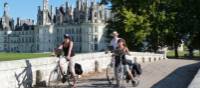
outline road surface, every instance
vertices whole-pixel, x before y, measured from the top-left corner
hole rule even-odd
[[[143,74],[139,77],[140,81],[140,83],[138,87],[134,87],[137,88],[187,88],[187,87],[192,80],[195,75],[197,71],[200,67],[200,61],[198,60],[171,59],[166,59],[168,60],[163,60],[156,62],[148,63],[144,63],[142,64]],[[92,75],[88,77],[85,77],[79,80],[78,83],[77,88],[115,88],[114,85],[109,85],[106,79],[105,73],[101,73],[93,75]],[[60,84],[59,88],[67,88],[66,86],[68,85],[64,84]],[[126,83],[126,88],[133,88],[131,85],[131,83],[127,84]]]

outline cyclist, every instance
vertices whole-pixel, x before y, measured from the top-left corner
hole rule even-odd
[[[113,31],[115,32],[112,32],[111,36],[112,34],[113,38],[110,43],[110,45],[112,49],[112,50],[116,49],[118,45],[117,42],[120,38],[118,37],[119,35],[117,31]]]
[[[132,74],[131,70],[130,70],[128,65],[127,62],[129,60],[126,60],[125,55],[130,55],[129,50],[126,45],[126,41],[123,39],[119,39],[117,42],[118,46],[114,51],[115,56],[116,54],[115,59],[115,77],[117,82],[117,86],[121,86],[119,84],[120,79],[119,81],[118,75],[119,75],[117,71],[118,71],[119,63],[120,65],[120,60],[119,56],[122,55],[122,60],[121,58],[122,61],[122,65],[126,68],[124,69],[126,73],[127,72],[129,77],[130,77],[133,84],[135,84],[134,77]]]
[[[75,87],[76,80],[75,77],[76,76],[75,73],[73,59],[72,58],[74,55],[75,54],[73,50],[73,43],[72,38],[68,35],[70,34],[65,34],[64,36],[64,40],[60,46],[59,45],[58,49],[62,49],[64,53],[65,58],[68,62],[69,67],[69,71],[71,72],[73,79],[73,86]],[[63,75],[64,75],[64,79],[66,74],[67,73],[64,73],[63,72],[65,71],[62,70],[64,70],[61,65],[61,72],[63,73]]]

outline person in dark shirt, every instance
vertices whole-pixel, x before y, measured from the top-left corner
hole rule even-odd
[[[130,71],[128,64],[127,63],[128,59],[127,61],[125,55],[130,55],[129,50],[126,45],[126,41],[125,40],[121,38],[122,39],[119,39],[117,43],[118,43],[118,47],[114,50],[115,58],[115,75],[118,87],[119,85],[118,73],[117,70],[118,72],[118,67],[120,63],[121,62],[123,63],[121,64],[125,66],[125,70],[128,74],[131,79],[132,82],[134,82],[134,77],[131,72],[131,69]],[[120,61],[120,56],[123,56],[121,57],[122,59],[121,58],[122,61]]]
[[[74,87],[76,82],[75,77],[76,76],[75,73],[74,64],[72,56],[73,58],[74,54],[73,47],[73,42],[71,36],[70,38],[69,34],[65,34],[64,36],[64,40],[61,45],[60,45],[58,49],[62,49],[64,53],[65,58],[68,62],[70,72],[71,72],[74,79]]]

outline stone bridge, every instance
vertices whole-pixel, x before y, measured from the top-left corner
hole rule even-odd
[[[190,84],[194,77],[200,67],[200,65],[199,60],[176,59],[166,59],[166,58],[165,54],[146,53],[132,52],[132,56],[130,59],[137,62],[142,64],[143,74],[139,77],[140,81],[140,85],[134,88],[187,88],[189,84]],[[55,67],[56,59],[55,57],[50,57],[46,58],[30,59],[25,60],[11,61],[0,62],[0,79],[4,81],[0,81],[1,88],[30,88],[26,85],[31,85],[35,86],[37,77],[36,72],[40,71],[42,76],[41,76],[40,80],[44,82],[47,82],[48,77],[51,70]],[[114,88],[113,85],[108,85],[108,83],[106,80],[106,76],[104,70],[103,71],[110,62],[110,58],[111,59],[109,54],[99,53],[91,53],[89,54],[80,54],[75,56],[75,62],[77,62],[83,66],[84,73],[82,77],[78,80],[77,88]],[[67,84],[64,84],[60,83],[59,88],[67,88]],[[128,88],[132,88],[131,84],[125,86]],[[189,87],[192,88],[200,88],[200,86],[198,87]],[[45,87],[38,87],[41,88],[47,88]]]
[[[189,60],[171,59],[166,59],[168,60],[164,60],[153,63],[146,63],[142,64],[143,72],[143,74],[139,77],[140,81],[140,85],[138,87],[134,87],[137,88],[187,88],[190,83],[195,75],[198,69],[199,67],[200,69],[200,65],[199,61],[193,60]],[[108,85],[108,83],[106,80],[105,72],[100,74],[97,74],[87,78],[80,80],[80,81],[77,88],[114,88],[113,85]],[[125,86],[128,88],[133,88],[130,83],[129,85]],[[196,87],[195,88],[200,88],[200,86]],[[191,87],[193,88],[195,87]]]

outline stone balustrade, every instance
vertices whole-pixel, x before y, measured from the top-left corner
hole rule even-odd
[[[45,58],[25,59],[25,60],[5,61],[0,62],[0,75],[1,83],[0,81],[1,88],[27,88],[27,86],[31,84],[34,85],[35,85],[36,81],[36,74],[38,71],[41,72],[41,77],[43,78],[40,78],[42,81],[47,82],[50,72],[55,68],[58,58],[56,57],[45,57]],[[89,72],[100,71],[101,71],[107,67],[107,66],[111,61],[111,54],[106,54],[104,52],[100,52],[96,53],[78,54],[73,58],[75,62],[81,64],[85,75],[86,74]],[[161,60],[166,59],[166,55],[164,54],[147,53],[137,52],[131,52],[131,56],[128,58],[131,59],[131,60],[139,63],[152,62],[153,62]]]

